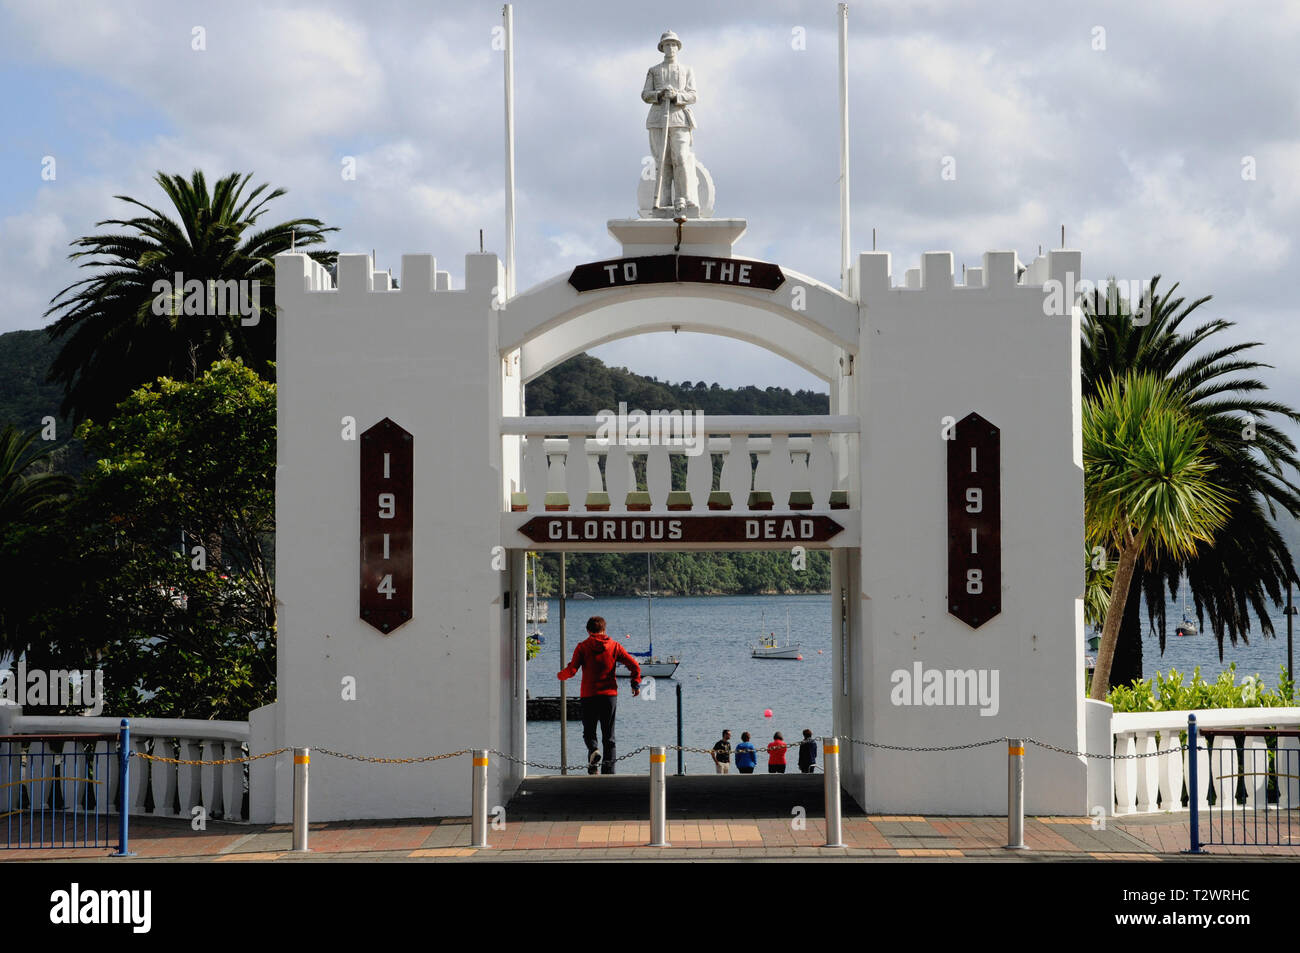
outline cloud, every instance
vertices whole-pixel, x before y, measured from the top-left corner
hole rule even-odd
[[[1300,47],[1300,6],[1120,0],[1053,9],[1027,1],[978,6],[953,0],[879,0],[850,12],[853,235],[856,248],[868,249],[873,225],[899,274],[928,250],[951,248],[958,262],[974,263],[989,248],[1054,246],[1063,222],[1089,273],[1182,278],[1216,299],[1250,337],[1263,339],[1266,316],[1289,312],[1288,277],[1297,267],[1293,225],[1300,201],[1300,100],[1294,89],[1294,50]],[[337,248],[376,251],[383,268],[407,252],[433,252],[457,282],[483,228],[487,249],[503,251],[503,56],[493,43],[499,7],[465,2],[427,5],[277,2],[231,8],[148,0],[134,5],[4,3],[0,33],[15,100],[24,104],[22,142],[60,142],[58,183],[0,176],[0,277],[10,292],[5,327],[36,327],[50,296],[78,275],[64,257],[67,241],[122,210],[114,193],[157,200],[152,173],[245,170],[290,192],[271,209],[279,219],[308,214],[340,227]],[[718,214],[747,217],[750,229],[738,248],[839,286],[836,22],[834,5],[756,0],[740,8],[676,0],[617,12],[594,0],[561,3],[516,5],[518,285],[522,290],[587,260],[618,254],[604,222],[633,213],[646,136],[640,86],[666,25],[679,32],[699,87],[697,150],[718,185]],[[626,352],[634,368],[662,377],[708,378],[711,370],[675,345],[647,337]],[[711,363],[717,373],[759,373],[758,384],[802,381],[799,369],[718,340]],[[1242,156],[1256,157],[1257,180],[1242,181]],[[356,180],[339,175],[344,155],[357,159]],[[956,180],[939,175],[945,154],[956,159]],[[203,27],[206,50],[193,50],[195,26]],[[1095,49],[1095,28],[1105,29],[1105,50]]]

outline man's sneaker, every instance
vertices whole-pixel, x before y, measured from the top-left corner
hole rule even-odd
[[[588,762],[588,773],[592,775],[596,775],[601,761],[601,755],[598,751],[594,750],[590,752]]]

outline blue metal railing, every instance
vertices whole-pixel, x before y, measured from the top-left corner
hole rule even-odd
[[[128,821],[130,798],[129,757],[129,726],[124,719],[119,734],[40,734],[0,736],[0,830],[5,834],[5,848],[111,847],[111,813],[119,813],[117,856],[128,856]]]
[[[1300,731],[1264,728],[1217,728],[1198,732],[1194,714],[1188,721],[1188,804],[1190,816],[1190,853],[1202,853],[1205,845],[1260,846],[1300,846],[1300,748],[1292,739],[1300,739]],[[1199,776],[1202,759],[1209,765],[1208,777]]]

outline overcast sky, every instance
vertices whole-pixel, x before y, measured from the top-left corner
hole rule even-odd
[[[1191,297],[1214,294],[1203,314],[1237,321],[1233,334],[1265,343],[1272,392],[1300,406],[1300,335],[1295,333],[1296,224],[1300,217],[1300,2],[989,3],[885,0],[850,4],[853,233],[855,247],[868,250],[873,225],[898,277],[927,250],[953,250],[959,269],[994,248],[1018,248],[1022,260],[1058,243],[1062,223],[1090,278],[1166,276]],[[398,270],[402,253],[433,252],[458,287],[482,227],[490,250],[503,252],[502,58],[492,45],[499,3],[272,2],[216,4],[168,2],[2,2],[0,64],[6,112],[0,158],[0,331],[42,327],[50,298],[77,276],[66,258],[69,241],[127,209],[113,195],[162,200],[151,176],[203,168],[211,180],[236,169],[290,191],[272,207],[274,219],[313,215],[339,227],[339,251],[377,251],[378,265]],[[604,222],[635,214],[635,186],[647,144],[639,92],[661,31],[675,29],[698,85],[696,150],[717,183],[717,216],[748,218],[749,231],[736,249],[838,285],[839,245],[835,2],[662,2],[636,5],[524,1],[516,4],[518,247],[521,291],[583,262],[618,254]],[[753,346],[689,335],[657,335],[603,346],[595,355],[662,379],[825,388],[803,371]],[[340,174],[347,155],[356,159],[355,181]],[[53,181],[41,178],[47,155],[56,161]]]

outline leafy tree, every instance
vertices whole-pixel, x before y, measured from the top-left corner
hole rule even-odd
[[[163,379],[132,394],[105,425],[83,424],[79,432],[98,459],[85,478],[63,529],[74,542],[76,570],[63,576],[68,587],[43,616],[50,650],[66,665],[99,665],[104,668],[108,711],[140,716],[242,719],[274,697],[276,615],[273,580],[275,388],[238,362],[222,361],[192,383]]]
[[[1149,374],[1131,373],[1106,383],[1083,405],[1083,456],[1085,471],[1085,515],[1087,543],[1113,549],[1118,556],[1110,602],[1107,610],[1090,695],[1099,701],[1106,696],[1124,602],[1138,561],[1166,554],[1176,559],[1191,556],[1199,542],[1210,542],[1227,520],[1229,498],[1213,481],[1213,471],[1204,451],[1207,437],[1198,420],[1190,416],[1171,386]]]
[[[79,250],[69,256],[96,273],[65,288],[54,299],[46,315],[60,314],[46,332],[63,345],[49,375],[65,387],[62,411],[77,420],[111,417],[112,409],[134,389],[164,376],[192,381],[216,360],[235,357],[270,379],[275,337],[274,256],[295,246],[305,249],[323,244],[330,229],[314,218],[299,218],[266,227],[258,225],[270,202],[286,193],[260,184],[245,196],[251,175],[234,173],[217,181],[210,194],[204,174],[196,169],[187,182],[182,176],[159,173],[155,179],[174,209],[175,218],[128,195],[116,197],[149,213],[135,218],[102,220],[98,226],[115,226],[126,231],[80,237],[71,244]],[[228,300],[218,315],[216,282],[247,281],[246,305],[252,306],[252,281],[259,284],[259,312],[246,318]],[[185,290],[172,287],[179,273],[186,283],[197,279],[209,293],[200,315],[180,300]],[[317,249],[309,253],[320,263],[332,264],[334,253]]]
[[[1082,388],[1085,399],[1096,395],[1103,384],[1131,370],[1145,371],[1166,380],[1207,433],[1205,452],[1217,482],[1229,494],[1228,520],[1212,544],[1202,540],[1186,558],[1164,552],[1137,570],[1125,607],[1116,660],[1116,683],[1142,677],[1140,601],[1145,597],[1149,620],[1157,629],[1162,652],[1165,644],[1165,590],[1173,597],[1185,572],[1202,631],[1208,620],[1223,658],[1224,635],[1235,645],[1238,638],[1247,641],[1253,614],[1265,636],[1274,633],[1267,602],[1280,605],[1288,579],[1298,582],[1286,541],[1277,529],[1278,510],[1300,516],[1300,489],[1287,477],[1287,468],[1300,469],[1294,443],[1270,421],[1270,414],[1300,423],[1300,412],[1261,396],[1266,386],[1250,374],[1269,366],[1247,356],[1260,342],[1216,345],[1218,336],[1235,325],[1219,318],[1190,327],[1200,307],[1212,300],[1207,296],[1185,304],[1175,285],[1162,294],[1159,275],[1151,280],[1149,298],[1135,315],[1132,303],[1122,299],[1113,287],[1097,290],[1083,301]]]

